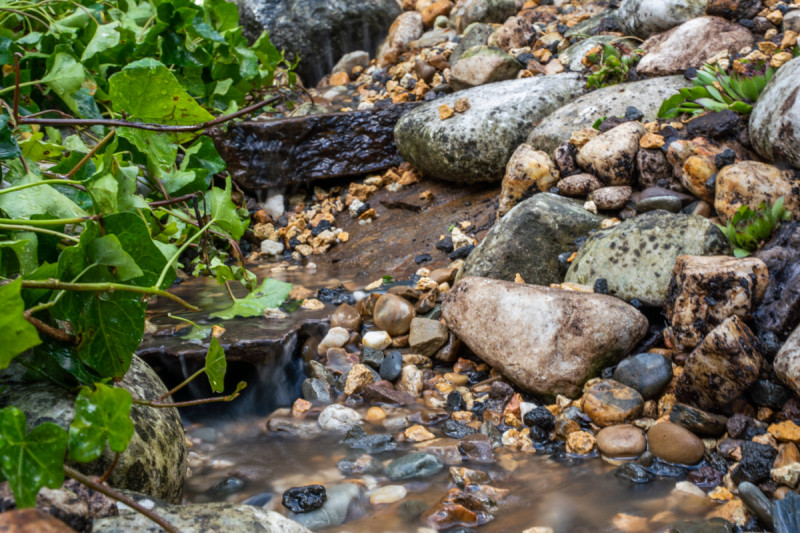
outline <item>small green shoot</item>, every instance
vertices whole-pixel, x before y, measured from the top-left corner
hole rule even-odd
[[[593,48],[584,58],[584,64],[590,69],[591,73],[587,78],[587,89],[606,87],[627,81],[629,72],[639,61],[643,55],[643,50],[632,48],[624,43],[615,41],[615,42],[599,45]]]
[[[716,225],[725,234],[733,249],[735,257],[746,257],[757,251],[779,226],[782,221],[790,220],[791,213],[784,208],[784,198],[780,197],[771,207],[763,201],[755,211],[744,205],[740,207],[726,226]]]

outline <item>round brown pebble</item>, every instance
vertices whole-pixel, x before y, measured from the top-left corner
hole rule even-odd
[[[704,456],[705,448],[701,439],[688,430],[679,425],[668,422],[662,422],[651,427],[647,434],[650,451],[657,457],[665,461],[678,464],[693,465],[699,462]]]
[[[376,327],[387,332],[391,337],[404,335],[409,332],[411,322],[415,315],[415,311],[413,305],[403,298],[392,294],[382,294],[376,303],[373,318]]]
[[[604,427],[596,436],[598,450],[604,455],[611,458],[629,458],[637,457],[643,453],[647,447],[647,442],[644,434],[642,430],[635,426],[627,424]]]

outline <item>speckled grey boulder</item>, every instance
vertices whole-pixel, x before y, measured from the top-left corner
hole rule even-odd
[[[522,6],[523,0],[463,0],[456,5],[452,10],[449,18],[450,24],[459,34],[473,22],[494,23],[503,23],[509,17],[515,14]]]
[[[528,284],[547,286],[552,283],[560,283],[563,279],[559,269],[558,254],[576,251],[575,239],[587,235],[590,230],[599,228],[603,217],[595,215],[584,209],[582,203],[549,193],[541,193],[518,204],[497,223],[468,257],[458,275],[458,279],[464,276],[478,276],[513,281],[518,272]]]
[[[682,76],[671,76],[615,85],[597,90],[576,99],[552,113],[530,132],[527,142],[536,149],[551,153],[561,143],[568,140],[574,131],[591,127],[596,120],[603,117],[623,117],[628,106],[634,106],[644,114],[643,122],[653,121],[663,101],[677,92],[680,88],[689,87],[690,83]]]
[[[300,524],[283,516],[276,512],[245,504],[213,503],[202,503],[182,506],[156,506],[157,513],[183,533],[232,533],[236,532],[269,533],[309,533],[308,529]],[[165,530],[139,513],[124,510],[119,516],[101,518],[94,522],[94,531],[106,533],[159,533]]]
[[[624,34],[634,35],[645,38],[653,34],[665,31],[691,19],[704,15],[707,0],[622,0],[617,13]]]
[[[131,415],[135,432],[126,451],[120,455],[120,459],[109,480],[110,486],[141,492],[173,503],[181,501],[187,467],[187,453],[184,430],[177,409],[156,409],[133,404]],[[66,430],[74,417],[74,395],[49,382],[5,383],[6,388],[0,398],[0,407],[14,405],[26,414],[29,429],[44,422],[54,422]],[[167,389],[152,369],[135,355],[130,369],[120,384],[138,398],[155,399],[167,393]],[[72,466],[87,474],[100,476],[109,467],[115,455],[108,448],[98,460],[88,464],[80,463]]]
[[[707,219],[698,216],[669,213],[665,211],[651,211],[614,227],[592,234],[580,249],[567,274],[565,281],[592,286],[600,278],[606,279],[610,293],[626,301],[636,298],[643,304],[651,306],[661,306],[665,298],[672,270],[679,255],[722,255],[730,253],[726,238],[716,226]]]
[[[466,183],[502,180],[506,165],[517,146],[522,143],[530,130],[538,121],[585,91],[585,83],[579,74],[570,73],[505,81],[464,90],[422,105],[402,117],[395,126],[395,141],[401,156],[429,176],[449,181]],[[444,104],[452,106],[458,98],[468,98],[471,108],[446,120],[440,120],[438,108]]]
[[[795,58],[782,66],[772,78],[756,103],[750,118],[750,139],[756,151],[765,158],[772,160],[786,160],[796,168],[800,168],[800,82],[800,58]]]
[[[471,23],[465,30],[460,40],[450,56],[449,61],[451,65],[456,63],[459,59],[466,51],[475,46],[486,45],[489,37],[495,30],[491,25],[482,23]]]
[[[522,64],[518,62],[515,58],[498,48],[482,45],[471,48],[464,53],[456,63],[452,64],[450,82],[453,88],[457,91],[486,84],[513,79],[522,68]]]

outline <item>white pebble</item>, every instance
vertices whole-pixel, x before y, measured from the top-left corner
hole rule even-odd
[[[350,338],[350,334],[345,328],[339,327],[332,327],[327,333],[318,346],[318,355],[327,355],[328,348],[339,348],[345,345]]]
[[[362,342],[364,347],[380,350],[384,350],[390,346],[392,342],[391,338],[386,331],[370,331],[363,336]]]
[[[284,249],[283,243],[276,241],[269,240],[265,240],[261,242],[261,253],[266,255],[273,256],[277,256],[282,254]]]
[[[389,485],[373,490],[369,496],[371,505],[390,504],[399,501],[406,497],[407,493],[406,488],[401,485]]]
[[[285,200],[283,195],[279,193],[274,193],[270,190],[267,201],[262,204],[263,209],[268,213],[273,220],[277,220],[284,214],[284,204]]]
[[[323,409],[318,418],[319,425],[324,429],[330,431],[345,432],[351,427],[361,423],[361,415],[353,409],[339,404],[332,404]]]

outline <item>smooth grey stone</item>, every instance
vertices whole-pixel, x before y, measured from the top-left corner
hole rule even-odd
[[[613,379],[638,391],[645,400],[655,398],[673,378],[672,366],[669,360],[657,353],[641,353],[626,358],[619,363],[613,374]]]
[[[433,475],[441,471],[444,466],[442,462],[433,454],[420,452],[407,455],[394,460],[386,468],[386,475],[393,480],[399,480],[426,477]]]

